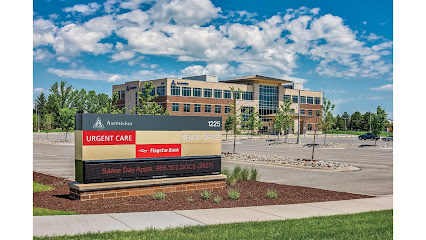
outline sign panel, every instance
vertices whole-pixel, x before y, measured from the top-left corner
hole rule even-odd
[[[136,135],[135,131],[83,131],[83,145],[114,145],[131,144],[135,144]]]
[[[136,145],[136,158],[151,158],[170,157],[177,157],[181,156],[181,144],[149,144],[145,145]]]
[[[157,178],[194,176],[199,175],[203,175],[220,174],[221,168],[221,156],[212,156],[210,157],[176,158],[162,159],[160,158],[147,161],[137,161],[133,160],[123,161],[87,161],[83,162],[84,176],[83,183],[90,183],[109,182],[120,181],[139,180]]]
[[[117,181],[179,176],[185,176],[209,174],[220,174],[222,118],[218,117],[168,116],[148,115],[90,114],[76,114],[75,139],[76,181],[87,182]],[[142,169],[140,174],[136,174],[138,167]],[[131,168],[135,169],[132,174]]]

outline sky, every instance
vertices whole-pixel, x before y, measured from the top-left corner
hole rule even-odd
[[[33,87],[34,99],[42,92],[48,95],[50,86],[57,81],[66,81],[78,89],[93,90],[111,95],[112,85],[138,80],[150,80],[160,78],[178,78],[203,74],[218,75],[219,80],[255,74],[285,79],[303,83],[305,89],[324,92],[325,97],[331,100],[336,106],[334,110],[336,114],[374,111],[380,105],[393,118],[393,8],[391,0],[374,1],[296,0],[289,1],[161,0],[157,1],[149,0],[63,1],[35,0],[33,7]]]

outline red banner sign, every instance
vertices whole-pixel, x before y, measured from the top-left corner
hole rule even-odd
[[[135,144],[135,141],[136,135],[135,131],[83,131],[83,145],[118,145],[131,144]]]
[[[169,157],[176,157],[181,156],[181,144],[149,144],[145,145],[136,145],[136,158],[150,158]]]

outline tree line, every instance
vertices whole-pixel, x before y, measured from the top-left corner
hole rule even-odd
[[[39,126],[48,133],[50,130],[59,128],[67,132],[74,130],[75,120],[75,113],[117,114],[125,114],[127,110],[126,106],[122,108],[117,107],[117,102],[119,99],[119,93],[116,89],[110,98],[105,92],[97,94],[94,90],[87,91],[83,88],[78,90],[64,80],[60,82],[56,82],[50,87],[48,96],[42,92],[35,100],[33,112],[33,129],[36,130]],[[169,114],[159,104],[152,102],[158,95],[149,95],[154,87],[151,82],[145,82],[145,91],[138,93],[138,100],[135,107],[129,111],[133,114],[153,114],[160,115]]]

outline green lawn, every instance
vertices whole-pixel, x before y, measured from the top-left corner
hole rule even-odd
[[[196,226],[163,230],[125,231],[118,231],[103,233],[86,234],[71,236],[50,237],[34,238],[37,239],[197,239],[298,239],[373,239],[377,240],[382,239],[393,239],[393,210],[382,211],[345,215],[341,215],[290,220],[226,224],[206,226]]]
[[[73,212],[63,211],[57,210],[53,210],[35,207],[33,207],[33,216],[55,215],[74,215],[79,213]],[[45,191],[52,190],[55,189],[51,187],[47,185],[46,185],[33,181],[33,192],[40,192]]]
[[[33,192],[40,192],[45,191],[52,190],[55,189],[47,185],[44,185],[40,183],[33,181]]]
[[[57,210],[46,209],[44,208],[33,207],[33,216],[38,216],[55,215],[74,215],[78,214],[77,212],[73,212]]]

